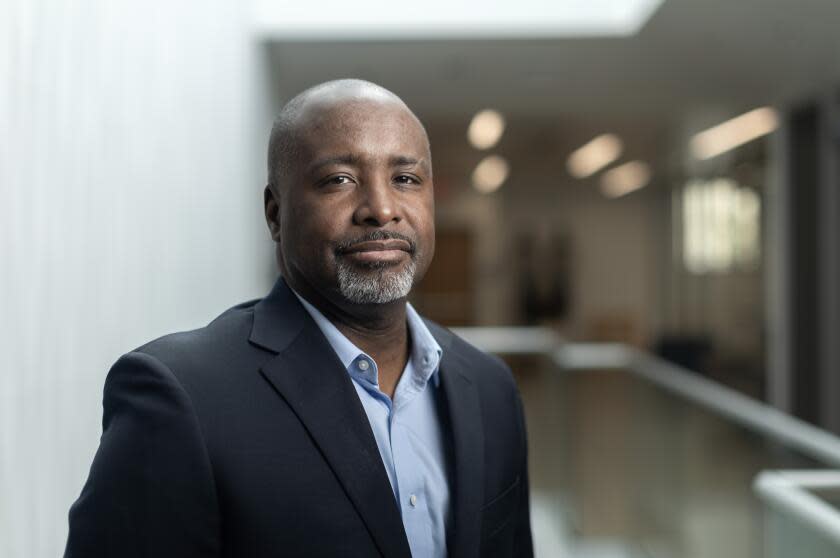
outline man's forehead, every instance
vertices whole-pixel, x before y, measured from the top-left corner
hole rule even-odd
[[[306,108],[306,112],[299,121],[297,129],[298,150],[301,155],[320,158],[326,153],[338,154],[350,151],[365,151],[388,152],[388,156],[405,156],[419,159],[428,157],[428,139],[422,126],[413,114],[401,103],[388,100],[382,102],[365,99],[341,99],[341,103],[315,104]]]
[[[410,110],[401,102],[386,98],[378,99],[351,97],[343,97],[314,100],[303,107],[299,116],[296,127],[299,134],[303,135],[311,131],[321,131],[328,129],[360,127],[373,122],[385,125],[399,126],[417,129],[405,131],[415,131],[425,134],[419,122]]]

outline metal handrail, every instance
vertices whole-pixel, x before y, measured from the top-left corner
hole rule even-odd
[[[840,513],[837,509],[811,492],[820,489],[840,489],[840,471],[765,471],[759,474],[753,484],[754,489],[765,501],[797,519],[823,535],[834,543],[840,546]]]

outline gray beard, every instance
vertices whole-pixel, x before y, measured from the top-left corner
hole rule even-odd
[[[370,267],[365,270],[361,270],[340,259],[337,263],[338,280],[340,292],[345,299],[352,303],[359,304],[382,304],[392,302],[401,298],[407,297],[413,285],[416,264],[413,258],[399,271],[393,271],[389,266],[379,267]]]

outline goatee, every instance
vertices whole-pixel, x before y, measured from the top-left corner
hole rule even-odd
[[[392,302],[401,298],[407,297],[413,285],[416,264],[413,258],[399,270],[395,270],[393,264],[367,266],[361,269],[340,258],[337,263],[339,289],[343,297],[350,302],[357,304],[382,304]]]

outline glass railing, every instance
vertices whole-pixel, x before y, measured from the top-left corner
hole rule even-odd
[[[840,471],[840,439],[759,402],[660,359],[620,345],[564,344],[548,331],[531,328],[467,329],[457,332],[484,349],[502,355],[513,368],[525,403],[529,434],[533,534],[537,556],[581,558],[677,557],[681,558],[840,557]]]

